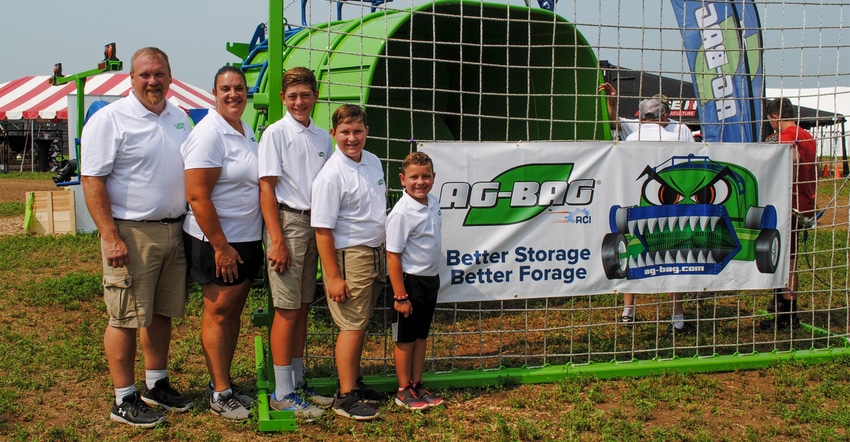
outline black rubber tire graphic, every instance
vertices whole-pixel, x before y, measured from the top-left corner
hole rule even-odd
[[[601,253],[604,271],[608,279],[622,279],[626,277],[627,267],[628,263],[626,258],[621,258],[621,255],[625,253],[627,248],[626,236],[622,233],[609,233],[603,237]]]
[[[775,229],[764,229],[759,235],[756,240],[755,249],[755,259],[758,270],[762,273],[775,273],[779,262],[781,245],[779,232]]]

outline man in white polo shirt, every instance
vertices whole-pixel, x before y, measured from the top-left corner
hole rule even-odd
[[[192,404],[191,399],[172,388],[166,375],[166,370],[173,318],[184,316],[187,283],[185,256],[182,237],[182,221],[186,212],[183,164],[180,147],[190,132],[190,123],[186,113],[166,100],[171,82],[171,71],[167,55],[157,48],[148,47],[139,50],[132,56],[130,76],[133,89],[129,95],[95,113],[85,127],[81,142],[81,178],[87,207],[101,235],[104,295],[109,321],[104,337],[104,346],[116,397],[109,417],[113,421],[150,429],[165,420],[164,414],[147,406],[153,404],[174,412],[186,411]],[[140,333],[145,362],[145,388],[141,394],[136,390],[134,374],[137,328]]]
[[[638,119],[630,119],[618,117],[618,104],[617,91],[611,84],[606,82],[599,86],[599,91],[606,91],[606,101],[610,120],[611,120],[612,129],[618,130],[620,139],[625,140],[632,134],[638,132],[644,122]],[[663,112],[655,116],[656,122],[666,133],[660,135],[666,140],[689,142],[694,141],[693,134],[687,125],[669,119],[669,103],[667,97],[661,94],[657,94],[651,98],[659,101],[663,107]],[[658,140],[659,136],[654,139]]]

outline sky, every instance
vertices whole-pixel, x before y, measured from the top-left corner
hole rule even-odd
[[[169,54],[174,78],[210,90],[213,75],[223,64],[240,61],[225,50],[228,42],[249,42],[257,25],[268,20],[268,0],[203,0],[147,0],[141,3],[110,0],[30,0],[26,1],[5,1],[0,11],[2,43],[0,47],[0,83],[30,75],[50,75],[54,63],[62,62],[65,75],[95,68],[102,58],[104,44],[116,41],[118,57],[125,62],[124,72],[129,72],[129,59],[135,50],[144,46],[157,46]],[[757,1],[764,30],[766,82],[768,87],[850,86],[850,6],[839,0],[795,0],[784,6],[780,0]],[[574,23],[597,52],[599,58],[621,66],[669,74],[687,72],[681,52],[682,42],[669,0],[603,0],[596,2],[581,0],[561,0],[556,6],[555,13]],[[326,0],[310,3],[311,24],[336,19],[336,5]],[[298,0],[285,0],[288,22],[297,25],[301,22]],[[356,3],[343,7],[344,18],[354,18],[361,9]],[[402,8],[425,0],[396,0],[388,6]],[[504,0],[516,4],[523,4],[521,0]]]

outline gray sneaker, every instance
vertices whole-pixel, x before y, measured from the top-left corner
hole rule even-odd
[[[246,409],[251,409],[254,399],[250,396],[246,394],[234,383],[232,379],[230,379],[230,384],[233,395]],[[206,398],[210,400],[213,396],[214,390],[213,386],[211,382],[209,382],[205,390],[204,394]]]
[[[228,419],[239,421],[248,419],[250,416],[250,411],[246,408],[234,397],[232,392],[224,392],[219,394],[219,398],[216,402],[212,397],[210,400],[210,411],[213,413]]]
[[[274,394],[270,395],[269,402],[269,408],[274,410],[289,411],[294,411],[295,417],[304,419],[309,422],[314,420],[322,415],[325,411],[306,401],[297,393],[293,392],[288,394],[280,401],[276,400]]]
[[[334,402],[333,397],[329,397],[321,395],[304,381],[303,381],[298,384],[297,388],[300,392],[300,395],[319,407],[325,409],[329,408]]]

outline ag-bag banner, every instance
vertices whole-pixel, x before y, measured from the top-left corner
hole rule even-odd
[[[432,193],[440,199],[442,220],[441,302],[454,302],[571,296],[615,292],[656,293],[778,288],[787,282],[791,181],[791,148],[774,144],[715,144],[632,142],[554,142],[486,143],[419,143],[419,149],[433,158],[436,176]]]
[[[751,2],[737,3],[742,1],[671,0],[679,25],[693,79],[694,90],[699,102],[699,112],[704,139],[709,142],[756,142],[763,89],[763,82],[761,70],[761,40],[757,10]],[[741,14],[745,21],[746,29],[742,29]]]

